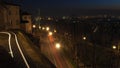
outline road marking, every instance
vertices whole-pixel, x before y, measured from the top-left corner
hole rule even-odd
[[[16,43],[21,55],[27,67],[27,68],[31,68],[30,67],[22,51],[18,42],[18,39],[16,34],[14,33],[13,33],[15,36]]]
[[[10,52],[12,59],[14,57],[13,52],[11,46],[11,34],[7,32],[0,32],[1,33],[9,35],[8,44],[9,42],[9,54]]]

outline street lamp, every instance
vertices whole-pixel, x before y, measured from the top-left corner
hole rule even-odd
[[[45,27],[42,27],[42,30],[45,30]]]
[[[50,28],[48,27],[46,27],[46,29],[48,32]]]
[[[36,28],[36,25],[33,25],[33,28]]]
[[[118,48],[114,45],[111,47],[114,49]]]
[[[55,33],[58,31],[54,30]]]
[[[83,37],[83,40],[86,40],[86,37]]]
[[[116,46],[114,45],[111,47],[115,50],[116,60],[117,58],[116,63],[116,67],[119,68],[120,68],[120,67],[119,64],[120,66],[120,61],[118,60],[120,60],[119,56],[120,58],[119,51],[119,45]]]
[[[51,32],[49,32],[49,36],[50,36],[54,33]]]
[[[41,29],[41,26],[39,26],[39,29]]]
[[[55,43],[57,44],[55,45],[56,49],[60,49],[61,45],[59,43]]]

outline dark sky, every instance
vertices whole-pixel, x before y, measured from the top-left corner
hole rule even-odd
[[[86,11],[93,9],[95,10],[96,9],[119,9],[120,7],[120,0],[20,0],[23,2],[20,2],[22,6],[24,9],[25,10],[29,10],[30,12],[35,14],[36,13],[38,9],[40,9],[41,15],[58,15],[56,14],[61,15],[67,15],[81,12],[85,12],[82,10],[86,9],[88,9],[84,11]],[[94,10],[90,11],[92,12]]]

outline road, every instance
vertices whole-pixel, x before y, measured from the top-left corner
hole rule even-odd
[[[30,68],[30,64],[29,66],[28,62],[25,57],[23,53],[23,50],[19,44],[18,41],[17,35],[14,33],[4,32],[0,32],[0,33],[7,34],[9,36],[8,39],[8,47],[9,49],[8,50],[12,58],[17,59],[14,61],[20,61],[16,63],[18,64],[16,65],[19,65],[19,67],[26,68]]]
[[[48,36],[48,40],[47,38],[46,43],[49,43],[46,45],[45,46],[44,50],[43,48],[44,54],[46,51],[47,54],[45,55],[49,57],[48,58],[52,61],[51,62],[55,64],[57,68],[73,68],[72,64],[71,64],[67,58],[60,52],[60,49],[56,49],[55,46],[54,42],[55,43],[53,36],[52,38],[52,36]]]
[[[55,66],[54,66],[42,56],[41,55],[39,52],[39,50],[35,48],[35,47],[32,43],[28,41],[28,39],[23,36],[22,33],[18,32],[17,34],[12,32],[0,32],[0,45],[6,49],[11,56],[15,61],[18,67],[19,68],[55,68]]]
[[[15,61],[18,67],[21,68],[55,68],[56,65],[57,68],[73,68],[72,64],[69,61],[60,51],[60,48],[59,50],[55,48],[54,44],[55,42],[53,37],[52,36],[48,36],[47,39],[46,41],[45,39],[45,43],[48,43],[47,47],[45,47],[44,51],[46,51],[50,54],[46,56],[49,58],[49,59],[55,66],[50,66],[52,65],[50,64],[49,64],[47,60],[45,60],[42,58],[41,57],[37,50],[36,49],[35,51],[33,46],[29,46],[32,45],[22,34],[18,32],[19,33],[7,32],[0,32],[0,43],[1,47],[3,44],[4,49],[5,47],[6,49],[13,59],[15,59]]]

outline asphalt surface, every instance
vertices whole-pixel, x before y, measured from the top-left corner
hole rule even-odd
[[[60,52],[60,49],[56,49],[55,46],[55,42],[53,37],[52,36],[48,36],[48,40],[47,38],[45,42],[49,44],[44,45],[43,49],[44,53],[48,53],[46,55],[49,59],[49,61],[50,59],[52,63],[58,68],[73,68],[72,64],[71,64],[67,58]]]
[[[0,47],[0,68],[19,68],[12,57],[11,56],[6,50],[3,46],[2,44]]]
[[[18,66],[16,67],[11,67],[14,68],[55,68],[55,66],[48,61],[47,58],[46,58],[40,54],[38,49],[37,49],[33,46],[29,46],[33,44],[29,42],[28,41],[22,34],[23,33],[19,33],[19,32],[15,34],[16,33],[10,32],[0,32],[0,44],[5,50],[4,52],[3,50],[1,51],[9,54],[5,56],[12,58],[15,63],[12,65]],[[10,68],[10,66],[5,66],[8,68]],[[0,68],[4,68],[5,67],[0,67]],[[8,61],[10,61],[9,59]]]

